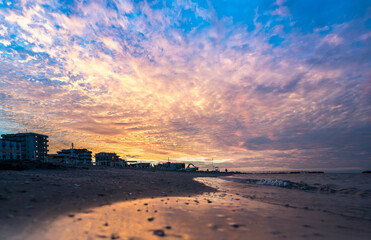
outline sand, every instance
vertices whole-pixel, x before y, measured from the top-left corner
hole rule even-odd
[[[216,191],[214,189],[192,180],[194,177],[205,176],[212,176],[212,174],[198,173],[189,173],[128,169],[106,168],[91,167],[86,169],[78,168],[46,170],[4,171],[0,171],[0,235],[12,237],[14,233],[25,232],[43,224],[43,221],[49,221],[63,215],[65,216],[88,209],[121,201],[169,196],[187,196]]]
[[[320,210],[310,205],[306,206],[294,205],[311,193],[299,191],[297,195],[294,189],[282,189],[266,186],[249,186],[242,183],[227,181],[217,177],[222,175],[202,173],[188,173],[105,168],[90,168],[86,169],[14,171],[3,171],[0,176],[1,190],[1,200],[0,235],[2,239],[25,240],[128,239],[133,240],[150,239],[243,239],[368,239],[371,234],[371,221],[363,217],[348,216],[341,206],[335,211]],[[275,194],[283,200],[274,202],[254,196],[257,191],[267,192],[264,196]],[[283,195],[296,196],[294,200]]]
[[[248,239],[316,239],[369,239],[370,231],[353,219],[340,219],[333,215],[300,209],[286,208],[253,200],[246,200],[235,194],[217,192],[215,193],[207,193],[190,197],[167,197],[144,199],[114,203],[68,216],[63,216],[53,221],[33,232],[31,231],[26,234],[20,234],[16,240],[46,240],[51,239],[55,240],[94,239],[125,239],[136,240],[165,238],[170,239],[235,240]]]

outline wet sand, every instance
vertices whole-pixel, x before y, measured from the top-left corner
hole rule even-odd
[[[35,240],[58,239],[62,240],[85,239],[128,239],[132,240],[151,239],[223,239],[227,240],[232,239],[369,239],[370,233],[369,222],[351,218],[342,218],[337,215],[324,212],[293,208],[271,204],[245,198],[238,193],[229,191],[224,188],[225,184],[222,180],[213,178],[199,178],[198,181],[219,188],[218,192],[205,193],[189,197],[161,197],[126,201],[89,209],[85,211],[63,216],[47,222],[33,231],[16,235],[14,239]]]
[[[127,169],[101,168],[72,169],[11,171],[0,171],[0,236],[10,239],[17,233],[27,233],[36,228],[43,225],[45,221],[51,221],[61,216],[65,216],[77,212],[82,212],[88,209],[121,201],[133,200],[141,198],[151,198],[169,196],[188,196],[215,191],[214,189],[192,180],[194,177],[205,176],[212,176],[211,174],[158,171]]]
[[[352,217],[342,214],[343,208],[337,212],[321,211],[311,207],[293,206],[300,198],[286,204],[278,202],[274,203],[251,196],[252,191],[263,191],[270,194],[277,190],[263,186],[250,188],[241,183],[226,181],[214,175],[199,173],[158,172],[115,169],[101,169],[54,171],[43,171],[5,172],[1,176],[1,190],[1,223],[0,234],[4,239],[21,240],[116,239],[129,239],[133,240],[148,239],[298,239],[368,239],[371,234],[371,220],[359,217]],[[4,199],[4,192],[8,193],[9,198]],[[196,177],[196,181],[191,180]]]

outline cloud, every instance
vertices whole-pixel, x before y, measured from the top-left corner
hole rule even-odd
[[[0,88],[2,119],[50,135],[52,152],[69,145],[72,141],[95,151],[114,151],[140,159],[158,159],[191,157],[195,159],[216,158],[231,166],[280,167],[286,168],[327,166],[332,164],[346,166],[368,167],[367,158],[370,153],[366,148],[368,139],[361,131],[369,132],[370,100],[369,96],[370,76],[370,45],[369,30],[365,26],[367,13],[360,10],[357,16],[350,10],[353,18],[333,21],[346,10],[341,7],[334,10],[326,19],[325,24],[318,23],[320,17],[313,13],[314,24],[308,24],[307,15],[300,16],[305,6],[289,1],[273,1],[265,3],[248,3],[243,7],[236,2],[222,8],[217,3],[175,2],[169,6],[160,2],[104,1],[59,3],[55,2],[29,1],[16,3],[0,10],[2,23],[0,33],[3,38],[0,44]],[[241,17],[239,10],[243,8],[250,14]],[[2,130],[15,131],[14,126]],[[354,144],[348,139],[358,139]],[[325,156],[328,151],[330,159]]]

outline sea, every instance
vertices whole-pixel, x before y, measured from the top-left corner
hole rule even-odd
[[[298,208],[330,213],[341,216],[357,218],[371,221],[371,174],[351,173],[297,173],[293,174],[242,174],[225,177],[221,177],[222,181],[218,181],[218,188],[222,188],[227,191],[236,193],[242,197],[271,204],[294,208]],[[213,185],[211,182],[207,184]]]

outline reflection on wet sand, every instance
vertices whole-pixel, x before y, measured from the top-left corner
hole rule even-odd
[[[232,193],[220,188],[218,193],[208,193],[192,197],[168,197],[152,199],[146,199],[115,203],[79,213],[70,213],[57,219],[46,226],[43,226],[31,233],[18,236],[19,239],[39,240],[46,239],[133,239],[156,239],[160,238],[173,239],[278,239],[282,238],[295,239],[301,238],[306,239],[348,239],[352,237],[359,239],[367,239],[370,233],[365,222],[356,219],[340,218],[329,213],[305,210],[264,203],[242,197],[237,193]],[[217,187],[219,179],[201,179],[197,180]]]

